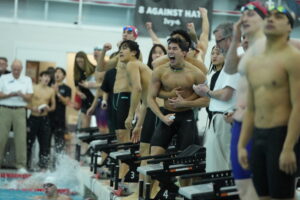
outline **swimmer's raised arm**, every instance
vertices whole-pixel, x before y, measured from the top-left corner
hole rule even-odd
[[[202,23],[202,31],[200,35],[199,40],[197,43],[197,49],[200,49],[200,53],[203,61],[205,58],[205,57],[207,50],[208,46],[209,30],[209,22],[207,13],[207,9],[203,8],[199,8],[199,12],[201,13]]]
[[[194,41],[197,45],[198,41],[197,35],[194,25],[194,23],[187,23],[186,28],[187,26],[187,31],[190,36],[192,41]]]
[[[112,47],[110,43],[105,43],[103,47],[103,49],[100,54],[100,55],[97,60],[97,66],[96,68],[98,72],[101,72],[106,71],[115,67],[116,67],[118,60],[119,57],[118,54],[116,55],[106,62],[105,60],[105,56],[107,51],[111,50]]]
[[[146,22],[146,23],[145,25],[148,32],[152,40],[153,44],[161,44],[161,43],[155,32],[153,30],[152,26],[152,22]]]
[[[224,71],[229,74],[232,74],[237,73],[238,69],[238,64],[240,59],[238,55],[237,54],[237,48],[239,47],[241,39],[241,30],[242,18],[240,18],[239,21],[234,24],[233,29],[233,35],[231,43],[226,56],[225,59],[224,67]]]

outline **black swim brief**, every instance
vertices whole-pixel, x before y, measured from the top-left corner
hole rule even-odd
[[[125,126],[125,122],[127,118],[129,112],[130,106],[130,99],[131,93],[127,92],[122,92],[120,93],[114,93],[113,98],[113,109],[115,110],[114,115],[115,113],[116,125],[116,130],[122,129],[126,129]]]
[[[253,173],[253,179],[254,185],[259,196],[269,196],[273,199],[282,199],[293,198],[295,193],[295,175],[289,175],[279,169],[279,159],[283,146],[287,133],[287,126],[279,127],[265,129],[257,128],[254,129],[253,140],[253,144],[251,158],[251,169]],[[297,143],[295,147],[296,158],[299,158],[299,144]]]
[[[173,123],[169,126],[164,123],[160,121],[156,129],[151,141],[151,146],[159,146],[165,149],[167,149],[172,140],[173,136],[177,135],[176,146],[177,150],[183,150],[189,146],[193,144],[199,144],[198,136],[198,132],[196,123],[193,110],[189,110],[180,112],[174,112],[164,109],[162,111],[164,115],[166,115],[170,113],[175,113],[175,119]]]

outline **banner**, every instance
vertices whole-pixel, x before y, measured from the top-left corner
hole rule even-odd
[[[148,36],[148,33],[144,23],[148,22],[152,22],[152,26],[155,33],[160,37],[166,37],[174,30],[178,29],[182,29],[186,30],[186,24],[193,22],[195,26],[198,36],[201,31],[201,21],[200,16],[199,7],[203,7],[207,9],[208,13],[208,17],[211,25],[212,4],[212,0],[136,0],[135,17],[135,25],[139,31],[139,35]]]

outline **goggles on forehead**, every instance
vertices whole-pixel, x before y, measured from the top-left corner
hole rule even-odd
[[[240,9],[241,13],[242,13],[248,10],[254,11],[263,19],[264,19],[267,13],[267,10],[261,5],[257,3],[256,2],[252,2],[254,3],[249,3],[241,7],[241,11]]]
[[[275,10],[281,13],[287,14],[288,13],[289,13],[287,9],[285,7],[281,6],[275,7],[276,6],[272,6],[268,8],[268,10],[269,12]]]
[[[133,28],[125,26],[124,28],[123,26],[123,31],[129,30],[127,31],[133,31]]]
[[[285,15],[287,16],[285,17],[287,17],[292,28],[293,28],[294,23],[294,19],[290,12],[284,7],[282,6],[276,6],[278,7],[273,6],[268,8],[268,12],[274,11],[274,10]]]
[[[256,7],[255,6],[251,4],[246,4],[248,5],[242,6],[240,11],[243,12],[247,10],[254,10]]]

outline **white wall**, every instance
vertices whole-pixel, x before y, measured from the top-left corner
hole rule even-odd
[[[93,53],[93,48],[98,45],[102,45],[106,42],[112,43],[113,47],[112,53],[117,50],[116,46],[117,42],[121,40],[122,27],[112,28],[100,27],[96,29],[91,27],[81,27],[77,25],[73,25],[69,26],[57,24],[38,24],[35,22],[25,22],[13,23],[10,21],[0,21],[1,32],[0,45],[0,55],[8,58],[10,64],[14,58],[18,58],[25,64],[26,60],[30,60],[46,62],[54,62],[56,65],[66,69],[67,72],[71,70],[67,69],[68,63],[68,54],[82,50],[89,54]],[[137,40],[140,46],[141,51],[143,55],[144,63],[146,63],[148,59],[148,53],[152,46],[152,42],[150,38],[140,37]],[[199,123],[201,127],[205,125],[206,114],[203,110]],[[207,55],[210,55],[210,50],[214,43],[210,43],[208,53]],[[209,56],[206,57],[207,68],[210,62],[209,60]],[[166,38],[161,39],[165,44]]]
[[[7,57],[10,64],[14,58],[20,59],[24,64],[26,60],[31,60],[51,62],[55,62],[59,66],[66,68],[67,64],[67,52],[76,52],[82,50],[88,53],[92,53],[95,46],[100,45],[102,46],[105,42],[111,42],[114,48],[112,52],[116,50],[116,43],[121,40],[122,27],[110,28],[101,27],[97,28],[81,27],[77,25],[65,26],[64,27],[59,24],[53,24],[47,25],[24,22],[25,23],[12,23],[8,21],[0,21],[1,32],[0,45],[0,56],[4,56]],[[141,50],[144,56],[144,61],[146,62],[148,56],[148,52],[152,45],[150,38],[138,38],[137,41],[140,45]]]

